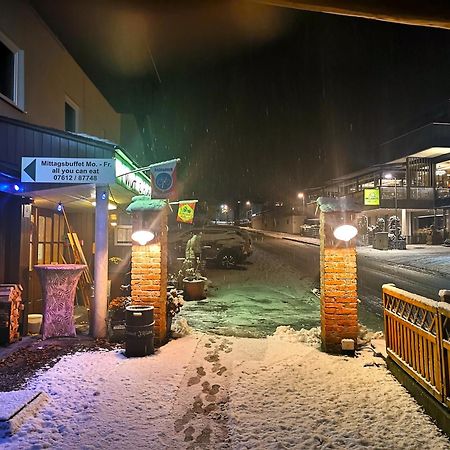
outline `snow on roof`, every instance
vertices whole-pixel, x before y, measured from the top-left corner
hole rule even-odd
[[[334,197],[319,197],[316,201],[322,212],[335,212],[356,211],[360,211],[361,207],[356,205],[353,200],[343,197],[336,198]]]
[[[159,211],[167,207],[168,207],[168,201],[163,199],[152,199],[148,196],[144,195],[139,195],[141,196],[136,196],[132,198],[132,203],[127,207],[126,211],[130,213],[140,211]]]
[[[119,145],[114,142],[104,138],[102,138],[84,133],[82,133],[66,131],[66,133],[86,139],[99,143],[106,144],[114,147],[121,148]]]

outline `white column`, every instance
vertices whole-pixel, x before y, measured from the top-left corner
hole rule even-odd
[[[411,216],[409,212],[405,209],[401,209],[401,232],[403,236],[408,237],[408,242],[409,242],[411,235]]]
[[[91,307],[91,313],[90,334],[95,338],[105,338],[107,335],[107,300],[108,278],[108,208],[109,192],[108,185],[96,185],[95,231],[95,248],[94,271],[94,298]]]

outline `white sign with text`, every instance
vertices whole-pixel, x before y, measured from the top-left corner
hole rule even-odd
[[[30,157],[22,157],[21,178],[21,182],[38,183],[84,184],[111,184],[115,183],[115,163],[113,159],[74,158]]]

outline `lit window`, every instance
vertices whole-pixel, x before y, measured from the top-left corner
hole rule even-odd
[[[78,123],[79,109],[77,105],[72,101],[66,97],[65,106],[65,131],[74,132],[78,131]]]
[[[24,108],[24,52],[16,46],[4,35],[0,32],[0,98],[8,101],[23,110]]]
[[[437,188],[443,188],[447,189],[450,188],[450,161],[445,161],[447,162],[440,163],[436,165],[435,178],[435,183]]]

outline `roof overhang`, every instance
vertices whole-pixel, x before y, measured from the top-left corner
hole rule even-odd
[[[329,181],[324,185],[328,187],[342,182],[378,172],[401,170],[409,157],[420,158],[430,158],[440,163],[450,160],[450,123],[431,123],[411,131],[400,136],[385,143],[380,146],[380,154],[385,155],[386,163],[374,165],[346,174]],[[309,188],[308,191],[314,191],[322,187]],[[393,155],[395,159],[391,159]]]
[[[90,135],[65,132],[60,130],[43,127],[0,116],[0,146],[3,152],[0,167],[0,191],[33,199],[35,205],[51,209],[56,208],[59,202],[63,203],[66,210],[76,211],[93,209],[92,201],[95,196],[95,184],[22,183],[20,179],[21,157],[76,158],[89,159],[93,158],[114,159],[116,170],[116,182],[109,186],[110,191],[109,196],[113,204],[125,206],[130,203],[132,197],[140,194],[151,195],[151,179],[144,173],[128,173],[140,168],[126,153],[123,149],[113,142]],[[14,139],[6,139],[7,136],[14,136]]]
[[[398,159],[391,162],[392,163],[405,163],[407,157],[422,158],[433,158],[431,159],[437,158],[441,156],[448,155],[450,158],[450,146],[448,147],[432,147],[415,153]]]
[[[376,2],[353,0],[330,1],[328,0],[255,0],[260,3],[308,11],[356,17],[390,22],[411,25],[450,29],[450,9],[447,2],[426,2],[415,0],[411,0],[407,2],[392,2],[380,1]]]
[[[92,184],[84,184],[82,185],[67,185],[47,188],[43,189],[27,191],[25,196],[32,199],[34,205],[41,208],[50,209],[56,209],[60,202],[67,212],[95,212],[95,202],[96,186]],[[132,198],[137,194],[117,184],[109,185],[109,202],[112,207],[119,212],[125,210]],[[18,195],[24,195],[23,193]]]

